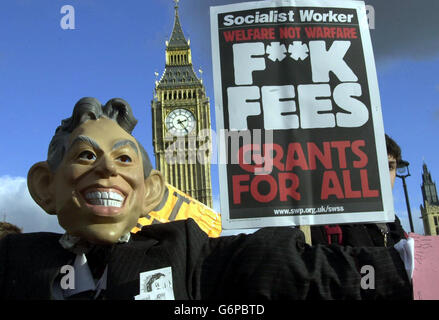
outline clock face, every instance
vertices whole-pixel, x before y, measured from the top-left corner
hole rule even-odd
[[[165,123],[167,129],[172,135],[177,136],[184,136],[188,134],[195,128],[196,124],[195,118],[193,114],[189,110],[185,109],[175,109],[168,114],[166,118]]]

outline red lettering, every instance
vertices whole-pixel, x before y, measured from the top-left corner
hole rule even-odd
[[[328,199],[328,197],[332,195],[336,196],[337,199],[342,199],[344,198],[343,191],[341,187],[340,183],[335,171],[325,171],[323,177],[321,196],[322,201],[323,200]],[[332,188],[331,186],[332,183]]]
[[[284,154],[283,149],[280,145],[276,144],[264,144],[264,156],[265,162],[270,161],[271,165],[275,167],[281,171],[284,171],[284,165],[282,161]],[[275,150],[274,155],[273,154],[273,150],[274,152]],[[267,165],[264,166],[267,167]],[[255,171],[258,172],[258,170]]]
[[[269,31],[269,38],[267,39],[273,40],[275,39],[274,30],[274,28],[270,28],[268,29]]]
[[[230,42],[234,41],[235,36],[235,32],[233,31],[224,31],[223,34],[226,42]]]
[[[342,175],[343,173],[343,180],[344,186],[345,198],[361,198],[361,191],[357,190],[358,191],[353,191],[352,189],[351,182],[350,171],[348,170],[343,170]]]
[[[355,28],[351,28],[351,38],[356,39],[357,37],[357,33],[355,32],[357,32]]]
[[[296,200],[300,200],[301,196],[299,192],[297,192],[297,188],[299,187],[299,179],[297,175],[293,173],[288,173],[284,172],[286,173],[280,173],[279,176],[279,185],[280,201],[287,201],[287,196],[289,196]],[[291,185],[287,188],[287,181],[291,181]]]
[[[316,158],[318,158],[325,168],[326,169],[332,169],[332,163],[331,154],[330,143],[328,142],[323,142],[323,150],[324,148],[323,154],[320,150],[313,142],[308,142],[307,145],[308,151],[308,155],[309,169],[311,170],[315,170],[316,168]]]
[[[260,202],[264,203],[272,201],[276,196],[278,189],[277,183],[276,182],[274,178],[270,175],[258,175],[252,180],[251,185],[251,193],[254,199]],[[269,192],[265,195],[261,194],[259,191],[259,184],[262,182],[267,182],[269,185]]]
[[[358,156],[360,160],[356,161],[353,161],[353,167],[356,168],[363,168],[367,165],[368,161],[368,157],[367,156],[360,148],[365,146],[365,140],[356,140],[352,142],[352,147],[351,145],[352,151],[353,153]]]
[[[344,38],[351,38],[351,28],[343,28],[344,30]]]
[[[244,30],[237,30],[235,31],[236,41],[238,41],[247,40],[244,37]]]
[[[238,152],[238,163],[241,168],[246,171],[252,173],[258,173],[271,172],[273,165],[281,171],[284,171],[284,165],[282,161],[284,154],[283,149],[280,145],[276,144],[263,144],[264,154],[263,158],[260,152],[260,144],[248,144],[241,147]],[[256,164],[251,164],[253,162]]]
[[[260,29],[254,29],[254,34],[253,39],[256,40],[261,40],[263,39],[260,32]]]
[[[279,35],[280,39],[293,39],[295,38],[300,39],[300,27],[281,27],[283,28],[279,28]]]
[[[323,29],[324,33],[324,37],[327,38],[331,38],[330,29],[331,28],[325,27]]]
[[[353,39],[357,39],[357,32],[355,28],[329,27],[305,27],[305,31],[308,38],[324,38]],[[289,36],[291,32],[286,28],[280,33],[287,38],[293,38]]]
[[[246,144],[248,145],[244,145],[239,149],[238,154],[238,163],[241,168],[246,171],[251,173],[255,173],[255,168],[261,167],[259,166],[249,164],[252,163],[252,151],[260,151],[260,146],[257,144]],[[248,152],[250,152],[250,155],[247,155]]]
[[[274,40],[275,38],[275,32],[274,28],[256,28],[254,29],[247,29],[233,30],[223,31],[223,35],[226,42],[256,40],[265,40],[263,39]],[[297,27],[292,30],[297,29],[300,33],[300,28]],[[297,38],[300,38],[300,34],[298,32]]]
[[[350,142],[348,141],[335,141],[331,142],[331,144],[332,147],[337,148],[339,159],[339,167],[343,169],[347,167],[346,160],[346,148],[350,146]]]
[[[362,193],[364,198],[378,197],[379,193],[379,191],[377,190],[370,190],[369,187],[368,178],[368,174],[366,169],[361,169],[363,170],[360,170],[361,183],[362,189]]]
[[[241,204],[241,193],[244,192],[248,192],[249,190],[249,186],[247,185],[241,185],[242,180],[243,181],[249,181],[250,177],[249,175],[235,175],[232,177],[233,193],[233,203],[236,204]]]
[[[304,170],[308,170],[308,167],[304,153],[300,143],[290,143],[288,146],[287,156],[286,163],[286,171],[290,171],[296,166],[300,167]],[[295,156],[297,153],[297,159]]]
[[[337,38],[343,38],[343,29],[341,28],[337,28]]]
[[[315,28],[313,27],[305,27],[305,32],[308,38],[315,38]]]

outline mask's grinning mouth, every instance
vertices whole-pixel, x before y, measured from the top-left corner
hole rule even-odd
[[[92,192],[86,192],[85,194],[85,198],[88,203],[94,205],[109,207],[118,207],[118,208],[122,207],[123,203],[125,199],[121,194],[115,192],[109,191],[108,192],[102,191],[94,191]]]

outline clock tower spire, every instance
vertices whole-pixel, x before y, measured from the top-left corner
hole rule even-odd
[[[190,41],[185,38],[180,22],[178,10],[179,0],[174,0],[175,6],[174,26],[170,38],[166,41],[165,60],[165,69],[160,79],[155,82],[155,93],[152,103],[153,137],[153,144],[157,169],[161,171],[168,183],[210,207],[212,207],[212,194],[210,165],[211,133],[210,104],[202,81],[195,73],[193,69]]]
[[[425,235],[439,235],[439,200],[436,185],[433,181],[430,173],[425,162],[423,163],[422,182],[421,188],[423,197],[423,205],[420,206],[421,211],[421,215],[423,220]]]

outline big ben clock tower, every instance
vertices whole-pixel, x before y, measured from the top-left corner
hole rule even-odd
[[[166,43],[166,58],[165,69],[160,79],[155,84],[155,93],[152,101],[153,143],[157,169],[161,171],[168,183],[210,207],[212,207],[212,196],[210,162],[211,135],[210,104],[202,80],[198,78],[193,69],[190,42],[186,40],[181,27],[178,12],[178,0],[174,0],[175,4],[175,11],[174,26],[170,39]]]

